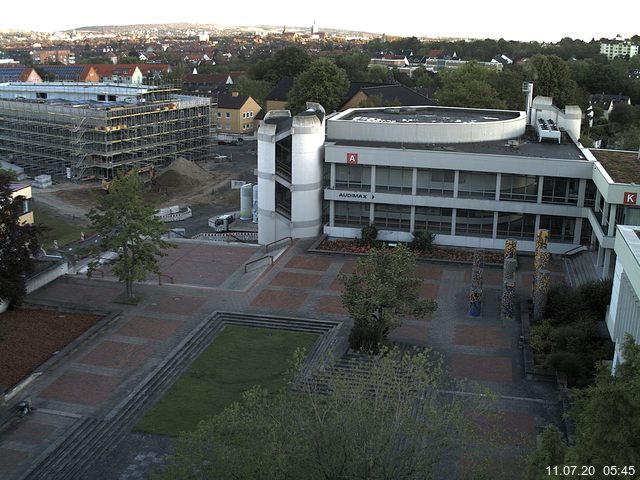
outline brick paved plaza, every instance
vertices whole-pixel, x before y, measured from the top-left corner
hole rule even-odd
[[[314,319],[337,319],[350,322],[339,298],[343,289],[338,274],[353,272],[355,257],[338,254],[323,255],[306,253],[311,242],[299,241],[290,246],[275,263],[261,274],[244,273],[244,264],[265,254],[257,248],[182,242],[161,261],[162,272],[174,280],[158,286],[157,277],[134,287],[145,298],[139,305],[129,306],[112,302],[124,289],[108,274],[94,276],[91,280],[81,275],[63,277],[30,295],[28,302],[98,308],[115,315],[114,320],[26,388],[23,394],[30,396],[36,411],[0,435],[0,466],[6,479],[17,479],[40,454],[62,437],[69,426],[88,415],[101,419],[176,345],[206,317],[216,310],[253,313],[269,313]],[[471,265],[421,262],[415,272],[424,279],[420,297],[437,300],[438,311],[422,319],[407,319],[391,333],[390,339],[402,343],[427,346],[442,354],[453,377],[479,383],[497,394],[496,410],[503,414],[497,427],[508,439],[531,446],[538,430],[557,415],[557,396],[552,387],[525,381],[518,341],[520,330],[518,321],[502,321],[498,313],[502,271],[494,268],[485,268],[483,310],[479,318],[468,317],[467,304]],[[141,466],[143,458],[163,459],[168,442],[158,442],[143,452],[116,451],[108,469],[103,461],[89,475],[94,480],[125,478],[124,472],[148,472],[148,466]],[[525,259],[516,275],[519,294],[526,296],[531,276]],[[221,288],[230,277],[238,279],[238,288]],[[563,281],[562,270],[553,265],[553,281]],[[127,445],[136,444],[131,435],[123,440]]]

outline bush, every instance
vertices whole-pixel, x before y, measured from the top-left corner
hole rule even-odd
[[[388,333],[388,330],[381,330],[375,325],[371,324],[365,320],[355,320],[349,336],[349,345],[351,349],[358,351],[362,351],[374,354],[378,353],[381,343]]]
[[[378,231],[377,227],[373,224],[362,228],[361,233],[361,240],[362,244],[372,248],[376,246],[377,242]]]
[[[582,308],[591,312],[595,315],[598,320],[603,320],[605,317],[607,308],[611,299],[612,283],[612,279],[604,279],[602,280],[592,281],[582,285],[578,289],[578,294]]]
[[[410,245],[411,245],[411,249],[417,252],[424,253],[431,251],[435,235],[425,230],[414,231],[413,240]]]

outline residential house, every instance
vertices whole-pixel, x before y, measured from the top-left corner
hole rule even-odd
[[[629,40],[624,40],[618,35],[615,40],[600,43],[600,53],[607,56],[610,61],[617,57],[631,57],[638,55],[640,47],[636,44],[631,43]]]
[[[590,103],[594,108],[598,108],[602,109],[604,118],[608,119],[609,115],[613,109],[616,104],[622,103],[631,104],[630,96],[618,95],[611,95],[602,93],[604,94],[596,94],[590,96]]]
[[[139,67],[139,65],[133,64],[96,64],[91,66],[98,72],[100,82],[135,84],[142,84],[145,77]]]
[[[255,123],[256,117],[261,109],[260,105],[248,95],[242,95],[237,92],[218,96],[218,102],[215,115],[214,122],[219,133],[225,133],[242,135],[243,134],[253,134],[255,129]]]
[[[31,186],[26,184],[16,183],[12,183],[9,185],[11,192],[11,197],[14,198],[21,196],[25,198],[24,204],[24,208],[23,212],[19,218],[20,224],[33,224],[34,220],[33,212],[31,208],[31,203],[32,195]]]
[[[67,49],[51,49],[47,50],[43,50],[37,51],[32,52],[32,56],[34,63],[39,63],[43,64],[51,62],[55,62],[67,65],[75,63],[75,54]]]
[[[436,105],[436,103],[423,95],[402,84],[386,84],[362,82],[352,82],[352,83],[347,93],[346,100],[338,109],[338,111],[344,111],[350,108],[358,108],[364,105],[371,106],[404,106],[427,105]]]
[[[293,78],[285,77],[280,79],[271,91],[265,98],[266,107],[266,111],[277,110],[284,110],[288,101],[288,95],[293,85]]]
[[[38,68],[44,73],[45,80],[52,81],[86,82],[100,82],[100,77],[96,69],[89,65],[43,65]]]
[[[191,74],[186,74],[182,76],[182,90],[185,94],[209,97],[217,99],[219,95],[228,93],[228,89],[234,82],[231,74],[203,74],[193,73]]]
[[[11,65],[9,66],[4,64],[0,66],[0,82],[42,82],[42,79],[35,69],[26,67],[21,65]]]

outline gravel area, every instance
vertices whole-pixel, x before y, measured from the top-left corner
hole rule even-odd
[[[23,309],[14,309],[0,315],[0,390],[12,387],[52,356],[56,352],[63,348],[92,326],[103,317],[98,315],[81,313],[72,313],[49,310]]]

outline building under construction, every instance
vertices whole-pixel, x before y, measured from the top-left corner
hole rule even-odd
[[[29,175],[47,174],[74,179],[95,178],[113,178],[118,172],[151,165],[163,167],[179,157],[195,161],[205,159],[209,151],[210,101],[204,98],[178,95],[178,90],[152,86],[97,83],[81,83],[55,82],[31,83],[0,83],[0,156],[24,168]]]

